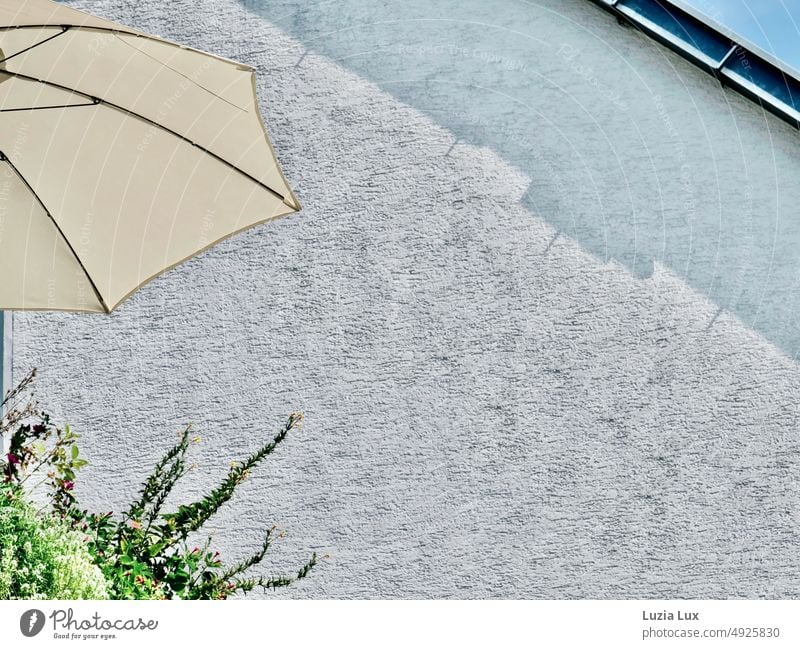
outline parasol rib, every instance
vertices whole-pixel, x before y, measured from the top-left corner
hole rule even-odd
[[[26,48],[8,56],[0,59],[0,64],[1,64],[19,55],[29,51],[52,40],[65,33],[72,26],[66,25],[61,26],[62,31],[44,39],[41,41],[29,46]]]
[[[183,140],[245,176],[291,207],[296,206],[279,192],[222,157],[183,135],[143,115],[105,99],[67,86],[21,73],[3,69],[2,73],[79,94],[90,99],[96,104],[102,104],[142,120]],[[20,26],[0,26],[0,31],[23,28],[40,28],[57,26],[61,27],[62,31],[48,38],[4,59],[0,63],[51,40],[65,33],[71,28],[104,31],[114,34],[118,33],[129,34],[180,47],[171,42],[148,35],[124,30],[92,26],[72,25],[68,24],[58,25],[37,24]],[[242,65],[231,60],[231,64]],[[221,60],[227,60],[220,57],[212,57]],[[205,55],[213,56],[203,52],[198,52]]]
[[[201,85],[182,72],[142,50],[119,38],[119,34],[143,38],[189,51],[193,51],[212,58],[225,61],[243,68],[253,69],[245,65],[204,52],[185,47],[148,35],[117,29],[104,28],[95,26],[86,26],[66,24],[62,25],[26,25],[13,27],[5,26],[0,27],[0,32],[10,30],[35,28],[40,29],[59,26],[62,31],[9,56],[0,59],[0,64],[7,60],[24,53],[61,35],[70,29],[102,31],[110,33],[121,43],[191,81],[220,100],[246,113],[246,110],[231,102],[220,95]]]
[[[0,150],[0,162],[6,162],[31,193],[34,198],[45,212],[74,257],[90,284],[101,306],[107,313],[111,312],[106,302],[73,246],[60,227],[48,209],[34,189],[10,159]]]
[[[97,105],[97,102],[93,102],[87,103],[46,106],[30,107],[25,107],[6,109],[0,109],[0,113],[13,112],[42,110],[61,109],[70,108],[92,106]]]
[[[183,135],[143,115],[107,100],[67,86],[21,73],[3,69],[4,74],[39,83],[78,94],[91,99],[94,104],[101,104],[139,119],[151,125],[163,130],[188,143],[243,175],[291,207],[295,206],[282,194],[222,157]]]
[[[65,8],[57,9],[46,0],[0,0],[0,42],[6,51],[0,50],[0,122],[7,139],[32,120],[36,125],[31,158],[10,150],[13,160],[9,160],[0,141],[0,172],[5,167],[14,190],[9,196],[31,217],[11,221],[11,236],[1,243],[4,265],[23,277],[22,294],[15,285],[0,282],[0,305],[13,304],[10,308],[109,312],[153,278],[234,234],[301,209],[280,167],[259,107],[254,67]],[[140,160],[135,144],[144,132],[155,139],[146,154],[182,174],[184,170],[168,164],[176,157],[200,189],[190,194],[175,185],[163,197],[177,203],[169,240],[162,243],[162,230],[142,230],[140,221],[147,216],[148,188],[164,176],[155,169],[130,171],[140,190],[133,197],[120,196],[115,184],[101,184],[103,209],[116,210],[122,200],[131,201],[114,232],[103,230],[99,246],[86,249],[75,239],[74,218],[89,208],[89,197],[66,195],[83,185],[67,182],[59,165],[81,165],[81,173],[94,174],[90,167],[100,163],[102,153],[119,155],[118,173],[129,159]],[[26,275],[26,242],[33,242],[32,226],[44,245],[58,252],[53,264],[37,264],[36,275]],[[136,251],[99,248],[119,233],[142,245],[137,266]],[[80,134],[99,122],[109,130],[118,129],[128,134],[109,145],[97,130],[89,142]],[[195,214],[222,209],[225,215],[209,222],[196,242]],[[49,150],[47,138],[61,137],[57,160],[48,157],[43,172],[34,158]],[[169,116],[158,110],[159,100],[185,84],[190,93],[172,97]],[[122,73],[129,66],[136,85],[126,84]],[[160,248],[148,245],[151,241],[170,246],[162,258]],[[185,239],[177,248],[172,245],[172,233]],[[51,296],[43,291],[52,284],[60,289]],[[106,286],[104,255],[110,256]],[[85,107],[87,112],[70,113],[69,108]],[[22,245],[14,249],[14,236]]]

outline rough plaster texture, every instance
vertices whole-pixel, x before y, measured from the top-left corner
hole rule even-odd
[[[252,478],[214,526],[223,553],[237,557],[258,545],[261,530],[277,521],[290,534],[271,556],[276,569],[291,569],[313,549],[331,555],[309,579],[277,597],[797,597],[800,593],[798,394],[794,308],[800,236],[797,133],[583,0],[549,0],[514,6],[516,20],[498,8],[463,9],[446,33],[470,51],[430,51],[404,37],[427,29],[428,22],[396,26],[397,43],[369,44],[376,34],[339,2],[298,9],[283,3],[85,0],[74,6],[258,66],[260,95],[277,150],[305,208],[302,214],[236,237],[151,283],[110,317],[57,314],[15,314],[15,375],[40,367],[39,395],[52,411],[85,433],[84,451],[92,460],[80,493],[89,506],[121,508],[182,423],[193,420],[204,441],[182,497],[196,495],[296,409],[306,412],[306,424]],[[523,34],[511,66],[494,64],[473,45],[480,34],[489,34],[480,51],[492,54]],[[440,22],[453,7],[444,1],[426,9],[405,2],[408,21],[425,11]],[[471,87],[456,76],[461,65],[477,74]],[[457,103],[446,87],[465,87]]]

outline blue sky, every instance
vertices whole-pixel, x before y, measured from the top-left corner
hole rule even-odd
[[[688,4],[695,7],[763,49],[785,61],[800,70],[800,0],[684,0]]]

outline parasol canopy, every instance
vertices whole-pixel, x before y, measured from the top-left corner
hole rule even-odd
[[[259,112],[253,68],[151,36],[47,0],[0,0],[0,309],[110,312],[149,280],[232,234],[301,209],[280,169]]]

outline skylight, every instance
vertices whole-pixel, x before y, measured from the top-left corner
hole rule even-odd
[[[793,69],[800,71],[800,0],[726,0],[722,2],[715,0],[676,0],[674,4],[687,10],[726,31],[739,40],[749,42]]]
[[[800,127],[800,0],[662,0],[593,0],[599,4],[669,47],[713,75],[723,84],[732,87],[795,126]]]

